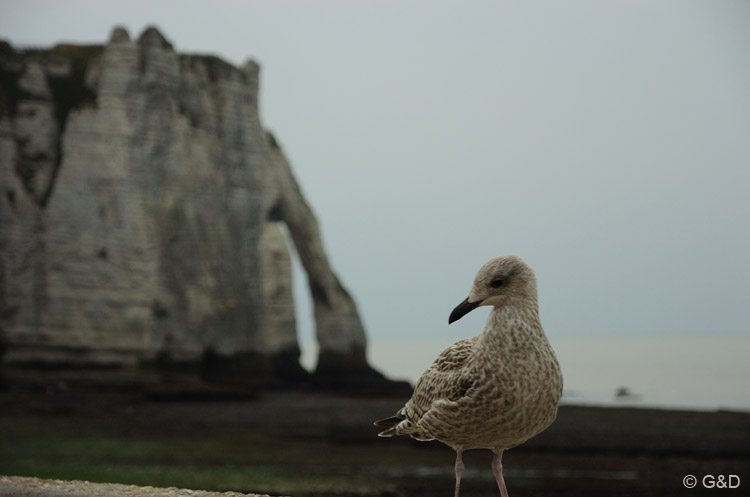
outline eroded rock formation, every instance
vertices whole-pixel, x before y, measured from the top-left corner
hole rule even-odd
[[[251,60],[239,69],[216,57],[178,54],[157,30],[149,27],[134,43],[124,29],[116,28],[105,46],[60,45],[48,50],[17,50],[4,42],[0,47],[0,340],[4,364],[45,363],[82,365],[201,364],[205,375],[222,379],[302,378],[292,296],[290,253],[278,224],[285,223],[306,271],[313,301],[320,356],[317,371],[318,378],[379,379],[365,360],[366,338],[354,301],[332,271],[321,241],[317,224],[276,141],[260,124],[258,109],[258,66]]]

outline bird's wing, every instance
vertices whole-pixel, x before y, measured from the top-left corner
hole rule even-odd
[[[434,438],[428,433],[424,432],[418,426],[420,420],[424,414],[430,410],[436,401],[445,400],[456,400],[464,396],[474,383],[474,376],[469,373],[472,352],[478,337],[458,341],[442,352],[429,368],[421,376],[416,386],[412,397],[396,415],[376,422],[377,426],[386,426],[390,428],[380,433],[381,436],[410,435],[415,438],[426,440]]]
[[[456,400],[466,395],[467,390],[472,386],[474,376],[469,372],[477,337],[458,341],[441,353],[431,366],[423,374],[418,382],[413,395],[406,407],[412,410],[411,416],[416,418],[420,417],[431,408],[434,402],[441,400]]]

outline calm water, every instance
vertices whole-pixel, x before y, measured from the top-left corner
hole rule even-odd
[[[678,408],[709,410],[721,408],[750,411],[750,337],[733,335],[718,336],[648,337],[560,337],[550,339],[559,359],[565,379],[563,403],[582,404]],[[413,384],[441,351],[453,343],[454,339],[426,340],[402,339],[378,340],[370,341],[368,353],[371,364],[391,378],[408,380]],[[310,369],[314,366],[316,352],[313,343],[303,343],[303,364]],[[616,392],[624,387],[630,396],[616,396]]]

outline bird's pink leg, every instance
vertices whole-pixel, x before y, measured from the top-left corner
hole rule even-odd
[[[502,497],[508,497],[508,493],[505,484],[502,473],[502,460],[503,450],[501,449],[496,452],[492,462],[492,470],[495,477]]]
[[[456,460],[455,467],[456,480],[455,491],[455,497],[459,497],[460,484],[462,475],[465,468],[462,458],[462,450],[457,450]]]

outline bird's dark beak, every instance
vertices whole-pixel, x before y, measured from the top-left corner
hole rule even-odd
[[[478,307],[482,301],[473,302],[469,302],[468,296],[464,301],[459,304],[451,313],[449,317],[449,324],[451,324]]]

